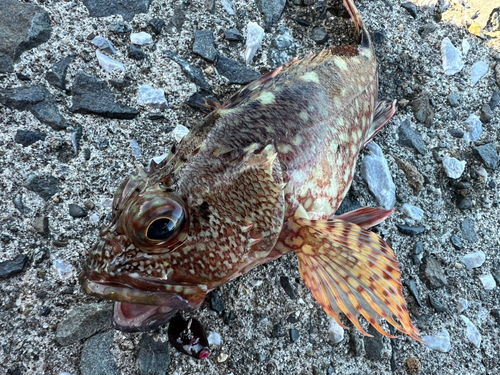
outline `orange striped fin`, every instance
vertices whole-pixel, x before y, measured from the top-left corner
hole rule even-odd
[[[343,312],[361,333],[370,336],[361,326],[358,319],[361,315],[384,336],[395,338],[380,327],[380,319],[383,318],[397,329],[417,340],[421,341],[417,330],[410,320],[405,299],[403,295],[397,258],[390,247],[374,233],[366,230],[354,223],[338,219],[314,221],[303,219],[296,219],[299,226],[299,235],[303,240],[302,247],[296,250],[299,261],[299,269],[303,280],[325,312],[345,328],[340,321],[338,313]]]
[[[394,209],[387,210],[385,209],[374,207],[364,207],[333,217],[332,219],[347,221],[354,224],[358,225],[364,229],[368,229],[381,223],[389,216],[394,212]]]

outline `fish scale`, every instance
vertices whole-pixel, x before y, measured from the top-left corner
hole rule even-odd
[[[391,337],[381,326],[382,318],[402,332],[419,341],[418,332],[411,322],[403,294],[397,257],[388,244],[368,229],[386,219],[393,211],[367,207],[338,216],[334,214],[350,187],[359,151],[368,144],[394,113],[394,100],[377,98],[378,89],[377,64],[369,35],[352,0],[345,0],[344,4],[352,17],[360,39],[359,46],[335,47],[288,62],[241,89],[222,105],[218,106],[179,143],[173,147],[169,156],[159,164],[153,163],[148,173],[141,171],[122,184],[115,195],[112,223],[101,232],[100,240],[90,252],[89,261],[80,278],[84,290],[91,295],[115,300],[114,327],[127,331],[151,330],[166,322],[178,311],[195,309],[200,306],[206,293],[262,264],[294,251],[297,255],[302,278],[324,311],[345,328],[340,317],[341,312],[364,334],[368,335],[359,322],[361,315],[382,334]]]

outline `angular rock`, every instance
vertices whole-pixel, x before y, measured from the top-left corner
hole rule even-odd
[[[273,67],[278,67],[292,58],[296,56],[297,53],[295,44],[294,39],[290,31],[284,27],[280,25],[278,28],[278,33],[275,34],[271,42],[270,48],[271,50],[270,57]]]
[[[437,25],[436,25],[433,23],[430,23],[426,24],[417,31],[423,40],[425,38],[432,33],[437,29]]]
[[[480,121],[483,123],[488,123],[493,119],[494,115],[491,109],[489,104],[485,104],[481,107],[480,116]]]
[[[226,307],[224,301],[221,297],[217,290],[213,290],[209,295],[210,308],[215,311],[219,314],[222,314]]]
[[[459,106],[460,103],[459,102],[461,98],[459,94],[454,92],[453,92],[448,95],[448,100],[449,104],[453,107],[455,107]]]
[[[318,44],[324,44],[328,39],[328,34],[325,28],[321,26],[320,27],[316,27],[312,29],[310,34],[310,38]]]
[[[480,146],[475,147],[475,151],[480,158],[484,163],[486,167],[495,170],[498,168],[499,156],[497,151],[495,141],[487,144]]]
[[[61,114],[56,104],[51,95],[47,91],[46,99],[43,101],[38,103],[30,108],[31,113],[41,122],[48,125],[55,130],[62,130],[66,129],[67,125],[65,118]]]
[[[423,187],[424,182],[424,178],[420,172],[410,163],[401,159],[394,157],[395,160],[399,168],[404,172],[407,179],[408,184],[412,190],[414,195],[418,195],[418,194]]]
[[[47,82],[53,86],[61,89],[66,91],[66,76],[68,67],[75,58],[76,56],[72,55],[66,57],[55,63],[45,75]]]
[[[137,45],[141,45],[152,44],[153,42],[152,36],[148,33],[144,32],[140,32],[138,33],[132,33],[130,36],[131,43]]]
[[[83,339],[90,337],[96,333],[105,329],[111,328],[112,316],[113,312],[112,305],[108,303],[93,303],[72,308],[61,320],[58,324],[55,336],[56,340],[60,345],[65,346],[73,344]]]
[[[26,3],[22,3],[15,0],[2,0],[0,3],[0,28],[1,32],[0,43],[0,73],[13,72],[14,63],[18,60],[22,53],[38,46],[49,40],[52,29],[49,14],[42,8],[38,6]]]
[[[253,58],[257,51],[261,46],[265,34],[263,28],[255,22],[249,22],[247,25],[247,38],[246,42],[244,55],[246,64],[250,64]]]
[[[335,319],[331,318],[329,318],[328,339],[334,343],[338,343],[342,341],[344,337],[344,328],[343,328],[337,323]]]
[[[114,330],[98,334],[92,337],[85,342],[83,346],[80,363],[80,367],[81,375],[119,375],[122,374],[111,352],[111,348],[113,344]]]
[[[92,44],[96,46],[101,50],[109,54],[114,54],[117,52],[116,51],[114,47],[110,41],[105,38],[101,36],[97,36],[92,40]]]
[[[475,325],[470,321],[470,319],[463,315],[459,315],[465,323],[466,325],[466,330],[467,336],[470,342],[477,348],[479,348],[481,343],[482,337]]]
[[[489,274],[485,274],[487,275],[483,275],[479,276],[479,278],[485,290],[492,290],[496,288],[496,283],[494,278],[493,275]]]
[[[407,280],[405,283],[405,284],[408,288],[413,296],[420,307],[423,307],[423,304],[420,298],[418,289],[416,284],[414,280]]]
[[[261,74],[255,70],[235,60],[228,58],[224,56],[219,56],[216,66],[218,72],[229,80],[229,83],[246,84],[251,82],[261,77]]]
[[[224,35],[226,40],[233,41],[243,41],[244,39],[243,35],[240,33],[238,29],[234,28],[230,29],[225,30]]]
[[[479,117],[478,118],[475,114],[471,114],[465,121],[467,125],[468,131],[464,134],[464,138],[466,141],[467,145],[471,142],[473,142],[479,139],[482,134],[483,130],[482,128],[482,124]]]
[[[383,342],[383,336],[371,325],[369,325],[367,332],[374,337],[364,336],[364,344],[367,358],[373,361],[382,361],[382,351],[384,347]]]
[[[46,137],[45,133],[27,130],[17,130],[15,137],[15,142],[24,146],[25,147],[29,146],[40,140],[44,141]]]
[[[141,49],[132,44],[129,44],[128,47],[128,57],[138,61],[141,60],[145,59],[147,56],[145,52]]]
[[[264,13],[264,18],[266,26],[266,31],[270,31],[271,27],[280,19],[286,3],[286,0],[259,0],[257,3],[262,13]]]
[[[441,52],[443,63],[443,68],[446,75],[452,75],[457,73],[461,71],[464,66],[464,64],[461,51],[456,48],[452,43],[448,37],[447,37],[442,40],[441,47]]]
[[[26,188],[38,194],[42,199],[47,200],[51,198],[55,194],[61,192],[61,185],[60,181],[56,178],[50,175],[32,175],[27,178],[24,184]]]
[[[214,62],[218,54],[217,50],[215,48],[215,41],[213,33],[211,30],[194,30],[194,36],[195,40],[193,46],[193,52],[211,62]]]
[[[23,254],[18,254],[14,259],[0,262],[0,279],[4,279],[12,277],[22,272],[28,261],[28,257]]]
[[[472,243],[475,243],[479,241],[479,239],[474,228],[474,221],[470,218],[466,218],[462,224],[462,237],[466,240]]]
[[[114,15],[122,15],[123,19],[128,21],[132,20],[135,14],[140,13],[146,13],[152,0],[107,0],[103,2],[102,0],[82,0],[83,3],[87,8],[91,17],[106,17]]]
[[[410,15],[415,19],[417,18],[417,7],[414,3],[410,2],[406,2],[400,5],[402,7],[407,10]]]
[[[449,352],[451,348],[451,342],[449,333],[446,329],[442,329],[444,330],[433,336],[422,336],[422,340],[424,341],[425,345],[434,350],[442,352]]]
[[[441,301],[429,294],[429,301],[432,307],[438,312],[445,312],[449,310],[441,303]]]
[[[450,239],[454,248],[457,249],[461,249],[463,247],[462,240],[461,238],[454,234],[450,237]]]
[[[295,329],[290,329],[290,338],[291,342],[294,342],[298,340],[300,335],[299,331]]]
[[[171,361],[169,351],[168,352],[169,347],[168,342],[161,342],[154,340],[151,336],[144,334],[140,343],[140,348],[138,358],[139,375],[164,375],[166,374]]]
[[[193,66],[186,61],[181,58],[176,54],[172,52],[166,50],[162,52],[170,59],[174,61],[181,66],[183,71],[190,79],[194,83],[203,90],[210,92],[212,92],[212,90],[205,78],[202,70],[199,68]]]
[[[427,125],[431,125],[435,114],[434,110],[430,102],[429,97],[425,96],[422,96],[412,101],[412,109],[414,116],[416,120]]]
[[[463,173],[465,169],[466,162],[464,161],[460,161],[455,158],[451,157],[445,157],[442,161],[445,172],[447,176],[454,179],[458,179]]]
[[[190,96],[190,97],[186,102],[186,104],[190,105],[192,107],[200,110],[204,112],[209,112],[210,110],[204,106],[204,105],[208,104],[206,100],[221,104],[221,103],[218,97],[217,97],[213,94],[204,90],[199,90],[201,91],[197,92]]]
[[[125,119],[133,119],[140,113],[135,109],[122,104],[116,103],[114,95],[109,88],[104,82],[93,76],[87,74],[83,72],[78,72],[72,86],[72,104],[71,111],[84,114],[93,114],[108,118]]]
[[[474,63],[472,68],[471,77],[471,83],[473,87],[479,80],[481,78],[488,72],[489,66],[488,64],[483,61],[479,61],[475,63]]]
[[[139,87],[138,102],[141,105],[148,105],[156,109],[166,109],[168,106],[165,96],[164,90],[160,89],[156,90],[150,85],[142,85]]]
[[[158,18],[154,18],[149,21],[149,25],[150,25],[153,31],[156,35],[160,35],[164,26],[165,26],[166,22],[162,19]]]
[[[424,213],[424,211],[420,208],[416,206],[406,203],[405,202],[401,208],[402,212],[408,217],[417,222],[418,222],[422,221]]]
[[[491,110],[492,111],[494,111],[496,109],[500,102],[500,92],[499,90],[495,90],[493,93],[491,98],[490,99],[489,106]]]
[[[410,236],[414,236],[423,233],[425,229],[422,225],[416,226],[412,226],[406,225],[396,224],[397,227],[399,232],[406,235]]]
[[[116,34],[123,34],[132,31],[132,27],[130,24],[120,21],[115,21],[117,22],[113,22],[108,28],[110,31]]]
[[[372,34],[372,38],[373,42],[377,44],[381,44],[387,39],[386,32],[384,29],[380,29],[375,31]]]
[[[49,227],[49,220],[47,216],[40,216],[36,218],[35,218],[32,224],[33,227],[37,233],[43,236],[47,236],[50,232]]]
[[[404,146],[408,147],[412,147],[416,149],[420,154],[425,155],[426,151],[426,148],[421,136],[420,133],[415,130],[410,126],[410,122],[408,120],[404,120],[399,124],[401,124],[398,130],[398,143]]]
[[[97,50],[95,52],[100,66],[107,72],[111,72],[116,69],[119,70],[123,71],[125,70],[124,65],[120,62],[111,58]]]
[[[425,260],[420,267],[420,278],[426,285],[430,290],[437,289],[443,287],[447,285],[447,279],[440,263],[434,256],[431,255],[423,259]]]
[[[87,216],[87,211],[83,208],[75,204],[70,204],[68,205],[69,209],[69,214],[74,218],[79,218]]]

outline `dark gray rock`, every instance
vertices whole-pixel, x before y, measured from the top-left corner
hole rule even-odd
[[[163,19],[155,18],[149,21],[149,26],[150,24],[151,28],[156,35],[160,35],[162,31],[162,30],[166,23]]]
[[[22,272],[24,268],[28,261],[28,257],[23,254],[18,254],[13,260],[9,260],[0,262],[0,278],[4,279],[12,277]]]
[[[35,5],[19,2],[15,0],[2,0],[0,3],[0,28],[1,32],[0,45],[0,73],[13,72],[13,65],[19,58],[22,53],[39,45],[49,40],[52,30],[50,18],[47,12],[40,7]]]
[[[272,335],[273,338],[277,338],[285,336],[285,334],[283,330],[283,326],[279,323],[278,323],[273,326]]]
[[[419,28],[418,32],[422,39],[426,38],[426,37],[432,33],[437,29],[437,25],[436,25],[433,23],[429,23]]]
[[[449,129],[448,132],[455,138],[463,138],[464,136],[464,132],[460,130],[454,129]]]
[[[105,1],[99,0],[82,0],[83,3],[87,8],[91,17],[105,17],[113,15],[122,15],[123,19],[128,20],[132,20],[136,13],[146,13],[152,0],[109,0]]]
[[[230,29],[224,31],[226,32],[224,34],[226,39],[230,41],[243,41],[244,39],[243,35],[235,28]]]
[[[202,70],[199,68],[193,66],[186,61],[181,58],[176,54],[172,52],[166,50],[163,51],[168,58],[174,61],[181,66],[183,72],[187,75],[190,80],[203,90],[210,92],[212,92],[212,90],[205,78]]]
[[[47,216],[37,216],[33,221],[32,225],[36,232],[42,236],[46,236],[51,233],[50,232],[49,227],[49,220]]]
[[[186,103],[187,104],[194,108],[199,109],[204,112],[209,112],[212,111],[203,105],[207,104],[206,100],[218,103],[220,104],[221,103],[218,97],[213,94],[213,93],[205,91],[206,90],[199,90],[201,91],[197,92],[190,96],[190,97]]]
[[[482,123],[486,123],[490,122],[494,115],[489,105],[490,104],[484,104],[481,109],[480,114],[480,119]]]
[[[285,6],[287,0],[259,0],[257,3],[261,11],[264,15],[265,25],[265,31],[269,32],[272,26],[277,23],[281,16]]]
[[[113,22],[108,28],[110,31],[116,34],[122,34],[127,33],[132,31],[132,27],[130,24],[120,21],[115,21],[117,22]]]
[[[169,347],[168,342],[160,342],[156,341],[149,335],[145,334],[142,338],[138,357],[138,366],[140,375],[165,375],[171,361],[168,349]]]
[[[114,54],[117,52],[116,51],[112,43],[107,39],[101,36],[96,36],[92,41],[92,43],[102,51],[107,53],[108,54]]]
[[[377,30],[372,33],[372,39],[374,43],[378,44],[382,44],[386,39],[386,32],[384,29],[381,29]]]
[[[145,52],[140,48],[132,44],[129,44],[128,47],[128,57],[138,61],[141,60],[145,59],[147,56]]]
[[[359,357],[363,354],[364,346],[364,342],[358,331],[356,330],[348,329],[349,335],[349,348],[352,352],[355,357]]]
[[[496,90],[493,93],[491,98],[490,99],[489,106],[492,111],[494,111],[499,104],[500,102],[500,91]]]
[[[341,215],[348,212],[353,211],[357,209],[362,208],[362,206],[357,200],[348,198],[345,198],[339,206],[335,215]]]
[[[296,342],[299,338],[300,334],[298,330],[294,329],[290,329],[289,334],[290,332],[290,339],[292,342]]]
[[[214,62],[218,54],[217,50],[215,48],[215,41],[213,33],[211,30],[194,30],[194,36],[195,40],[193,46],[193,52],[211,62]]]
[[[474,228],[474,221],[470,218],[466,218],[462,224],[462,237],[469,242],[474,243],[478,242],[479,239]]]
[[[382,351],[384,346],[383,343],[383,336],[371,325],[369,325],[367,332],[374,337],[364,336],[364,345],[367,358],[373,361],[382,361]]]
[[[500,325],[500,309],[492,309],[490,313],[491,313],[491,314],[496,320],[498,325],[499,323]]]
[[[432,307],[438,312],[447,312],[448,309],[447,309],[445,305],[442,304],[440,300],[433,296],[429,294],[429,301]]]
[[[294,289],[290,283],[289,278],[285,276],[281,276],[280,279],[280,283],[282,287],[285,291],[288,296],[292,299],[295,299],[296,297],[296,293]]]
[[[425,258],[420,268],[420,278],[426,285],[430,290],[437,289],[443,287],[447,284],[447,279],[445,275],[441,265],[439,261],[431,254]]]
[[[172,25],[178,30],[176,31],[180,33],[181,31],[186,18],[186,6],[183,4],[178,5],[174,6],[173,16],[172,16],[171,21]]]
[[[456,235],[454,233],[450,238],[451,241],[454,248],[457,249],[462,249],[463,245],[462,243],[462,239]]]
[[[50,252],[48,248],[45,247],[41,248],[36,248],[33,254],[33,261],[35,265],[39,265],[40,264],[44,261],[50,258]]]
[[[15,137],[15,142],[22,145],[26,147],[40,140],[45,140],[46,136],[46,134],[41,132],[26,130],[17,130]]]
[[[462,210],[468,210],[472,209],[473,205],[472,199],[468,197],[461,194],[458,194],[457,199],[457,207]]]
[[[63,90],[66,90],[66,76],[68,67],[72,63],[76,56],[67,56],[59,61],[51,67],[51,69],[46,73],[45,77],[48,83],[54,86]]]
[[[218,73],[229,79],[229,83],[243,84],[247,84],[261,77],[261,74],[253,69],[233,59],[228,58],[224,56],[219,56],[217,61],[216,66]]]
[[[23,215],[27,215],[31,211],[24,203],[21,195],[19,194],[15,196],[13,200],[14,207]]]
[[[65,118],[61,114],[56,104],[51,95],[47,91],[46,99],[30,108],[30,110],[35,117],[41,122],[48,125],[55,130],[62,130],[66,128],[67,124]]]
[[[278,31],[274,36],[271,42],[270,49],[270,57],[273,67],[278,67],[292,58],[296,56],[296,45],[293,37],[290,31],[284,27],[280,25],[278,28]]]
[[[460,103],[459,102],[461,98],[459,94],[454,92],[453,92],[448,95],[448,100],[449,104],[453,107],[455,107],[459,106]]]
[[[311,40],[312,40],[318,44],[324,44],[328,39],[328,34],[325,28],[321,26],[320,27],[316,27],[311,30],[310,36]]]
[[[62,319],[58,324],[55,336],[56,340],[60,345],[65,346],[73,344],[82,339],[90,337],[96,333],[105,329],[111,328],[112,316],[112,305],[108,303],[93,303],[72,308]]]
[[[114,331],[108,331],[108,332],[97,334],[86,341],[83,346],[80,363],[80,367],[81,375],[120,375],[121,371],[118,367],[114,358],[110,351],[113,344]]]
[[[24,185],[28,189],[34,192],[39,195],[42,199],[47,200],[51,198],[55,194],[61,191],[61,185],[60,181],[56,178],[50,175],[30,175],[27,179]]]
[[[499,156],[497,151],[495,141],[487,144],[480,146],[475,147],[475,151],[480,158],[484,163],[486,167],[495,170],[498,168]]]
[[[114,95],[106,84],[99,79],[80,71],[76,76],[72,86],[72,104],[71,111],[86,114],[93,114],[108,118],[125,119],[133,119],[140,113],[135,109],[125,105],[117,103]]]
[[[435,114],[434,110],[431,105],[429,97],[425,96],[422,96],[412,101],[412,109],[414,116],[416,120],[427,125],[431,125]]]
[[[413,253],[413,258],[415,265],[420,265],[424,250],[423,243],[422,241],[418,241],[414,244]]]
[[[211,292],[209,296],[210,308],[215,311],[219,314],[222,314],[226,307],[224,301],[221,297],[217,290],[215,290]]]
[[[410,122],[406,119],[400,122],[400,126],[398,129],[398,143],[404,146],[408,147],[412,147],[416,149],[420,154],[425,155],[426,151],[426,148],[420,133],[415,130],[410,126]]]
[[[410,15],[414,18],[416,19],[417,17],[417,7],[414,3],[408,2],[401,4],[402,7],[407,10]]]
[[[425,229],[422,225],[416,226],[412,226],[406,225],[396,224],[396,226],[399,232],[406,235],[413,236],[423,233]]]
[[[87,211],[83,208],[75,204],[70,204],[68,205],[69,209],[69,214],[74,218],[79,218],[87,216]]]
[[[417,319],[416,324],[417,326],[420,330],[429,331],[432,329],[433,325],[433,315],[429,314],[421,314]]]
[[[418,289],[416,284],[414,280],[406,280],[404,283],[408,288],[410,292],[413,296],[420,307],[423,307],[423,304],[420,298]]]

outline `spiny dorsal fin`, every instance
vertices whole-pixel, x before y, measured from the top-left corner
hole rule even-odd
[[[403,295],[397,258],[391,248],[373,232],[368,231],[353,223],[337,219],[316,221],[297,219],[297,224],[300,225],[299,234],[303,241],[301,248],[296,250],[299,261],[299,269],[305,283],[326,313],[340,324],[339,313],[343,312],[361,333],[370,336],[361,326],[357,318],[361,315],[382,334],[392,338],[380,325],[380,319],[383,318],[400,331],[419,341],[419,333],[410,320],[405,299]]]

